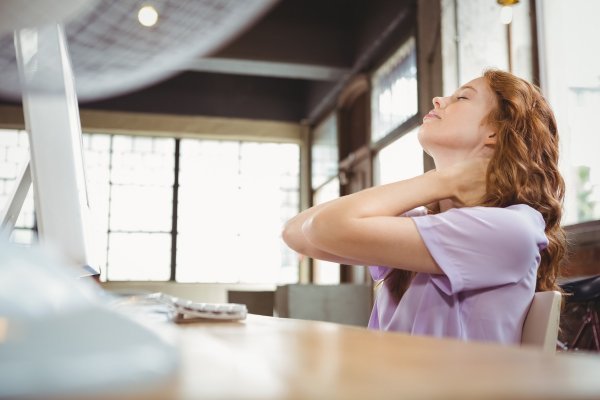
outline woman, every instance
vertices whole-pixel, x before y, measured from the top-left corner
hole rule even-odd
[[[520,344],[522,325],[535,291],[559,290],[556,282],[561,262],[566,252],[565,236],[560,224],[565,184],[558,170],[558,135],[552,111],[536,87],[512,74],[497,70],[490,70],[462,87],[451,96],[434,98],[432,110],[425,117],[419,131],[419,141],[426,152],[434,158],[436,169],[414,178],[364,190],[306,210],[288,222],[283,233],[285,243],[298,252],[314,258],[352,265],[377,265],[369,268],[374,279],[383,280],[369,323],[370,328],[444,337]]]

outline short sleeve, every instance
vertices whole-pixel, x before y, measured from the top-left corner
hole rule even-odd
[[[549,244],[544,233],[545,223],[540,213],[527,205],[518,205],[505,208],[485,207],[475,207],[452,209],[439,214],[420,216],[412,218],[428,250],[445,274],[432,275],[433,283],[448,295],[464,291],[488,288],[519,282],[533,269],[537,269],[541,258],[540,253]]]
[[[377,281],[385,278],[385,276],[389,273],[390,269],[389,267],[377,266],[370,266],[368,269],[373,280]],[[401,217],[409,217],[422,216],[427,214],[427,211],[425,207],[417,207],[402,214]]]

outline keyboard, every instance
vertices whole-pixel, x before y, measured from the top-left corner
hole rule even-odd
[[[150,300],[154,300],[160,303],[165,304],[172,308],[173,312],[173,321],[178,322],[183,322],[200,320],[204,319],[217,320],[228,320],[232,321],[245,319],[247,315],[247,308],[245,304],[227,303],[205,303],[182,299],[162,293],[153,293],[146,296]]]

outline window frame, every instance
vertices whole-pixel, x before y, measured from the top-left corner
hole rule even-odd
[[[168,233],[171,237],[169,279],[165,280],[157,280],[156,282],[169,282],[178,283],[176,278],[177,270],[177,249],[179,232],[177,224],[178,216],[179,191],[180,185],[179,180],[180,156],[181,141],[182,137],[168,137],[175,141],[173,156],[174,160],[173,168],[174,178],[172,187],[173,193],[171,205],[171,215],[172,219],[170,231],[147,232],[140,230],[131,232],[140,233]],[[261,140],[255,141],[246,137],[239,139],[235,139],[231,137],[226,138],[216,139],[212,136],[209,138],[198,136],[196,137],[185,137],[185,139],[225,141],[239,143],[249,142],[262,143],[293,144],[297,145],[300,154],[302,151],[302,144],[294,141],[280,140],[282,141]],[[121,135],[131,137],[141,136],[153,138],[167,138],[162,135],[143,135],[139,133],[135,135],[119,133],[110,133],[111,141],[110,155],[112,161],[112,143],[114,136]],[[299,164],[298,188],[299,206],[298,213],[300,210],[300,201],[302,176],[301,167]],[[105,279],[103,282],[121,282],[122,280],[110,280],[107,273],[109,268],[107,255],[107,261]],[[98,132],[87,132],[86,130],[85,134],[107,134]],[[249,284],[246,282],[233,282],[230,284]],[[106,251],[109,251],[110,240],[108,238]],[[109,196],[112,191],[112,182],[110,182]],[[197,283],[221,283],[219,282],[194,282]],[[112,232],[109,224],[108,235]],[[117,233],[122,233],[122,231],[113,231]],[[111,198],[109,197],[109,208]],[[298,276],[298,282],[301,277]],[[148,282],[154,282],[153,280]]]
[[[415,42],[417,87],[417,110],[415,114],[394,128],[385,135],[376,141],[371,141],[369,145],[372,163],[372,169],[375,170],[375,161],[380,151],[392,143],[420,126],[422,122],[422,112],[421,108],[422,98],[422,86],[420,76],[422,73],[420,70],[420,42],[417,27],[413,27],[404,33],[396,45],[388,51],[385,55],[374,67],[369,73],[369,78],[371,82],[375,73],[383,65],[403,46],[412,38]],[[372,130],[372,122],[368,129]],[[373,91],[371,87],[370,95],[372,96]],[[423,170],[426,171],[425,165],[423,165]],[[371,131],[368,137],[372,137]],[[425,161],[425,153],[424,155],[424,163]]]
[[[372,107],[370,107],[370,116],[368,145],[371,150],[377,152],[407,132],[415,128],[421,122],[421,112],[420,107],[421,101],[420,64],[419,39],[416,26],[404,32],[397,44],[388,51],[374,66],[368,73],[370,86],[369,90],[370,104],[371,104],[374,90],[372,86],[373,77],[382,66],[387,62],[405,45],[411,40],[414,40],[414,45],[416,60],[416,81],[417,85],[416,98],[416,110],[415,114],[407,119],[380,138],[374,141],[372,140],[373,134],[372,130],[373,126],[373,118],[371,114]]]
[[[206,140],[221,140],[242,142],[285,143],[298,145],[299,155],[299,209],[301,206],[303,193],[306,189],[302,184],[305,180],[306,171],[302,165],[302,160],[307,150],[308,144],[305,138],[305,131],[301,124],[266,120],[254,120],[199,116],[195,117],[178,116],[92,110],[80,110],[82,134],[104,134],[113,137],[119,135],[133,137],[140,136],[156,138],[170,138],[175,140],[176,145],[184,138]],[[3,119],[0,125],[0,129],[26,131],[22,108],[13,106],[0,106],[0,115]],[[176,263],[176,246],[171,245],[171,264],[169,268],[169,279],[157,281],[136,281],[140,282],[175,282]],[[176,223],[172,223],[170,234],[172,243],[177,234],[173,234],[173,227],[177,228]],[[302,266],[299,264],[298,283],[302,280]],[[177,212],[176,202],[177,198],[174,193],[172,207]],[[107,278],[102,282],[124,282],[121,280],[111,280]],[[174,191],[179,178],[177,173],[173,186]],[[211,284],[214,282],[196,282],[200,284]],[[245,285],[244,281],[231,284],[238,284]],[[178,165],[178,158],[174,160]]]

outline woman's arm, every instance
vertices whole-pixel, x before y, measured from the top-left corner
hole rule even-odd
[[[410,210],[423,205],[449,200],[457,207],[478,205],[485,192],[488,158],[471,158],[453,165],[442,171],[433,170],[411,179],[371,188],[320,205],[307,210],[288,222],[283,235],[286,242],[293,249],[310,257],[353,265],[379,265],[419,272],[434,273],[443,273],[427,249],[413,221],[409,218],[399,216]]]
[[[306,215],[301,228],[305,240],[318,249],[324,252],[356,260],[358,265],[377,265],[429,273],[443,273],[425,246],[416,227],[411,219],[398,216],[414,208],[454,196],[453,190],[445,176],[437,171],[430,171],[425,174],[411,179],[371,188],[326,203]]]
[[[407,218],[399,218],[398,216],[414,208],[449,197],[435,170],[426,174],[412,179],[369,189],[315,206],[302,212],[287,222],[282,235],[287,245],[298,253],[317,259],[350,265],[380,265],[407,269],[414,264],[414,268],[426,267],[426,272],[441,272],[428,252],[411,220]],[[355,218],[338,212],[344,210],[360,216],[366,210],[371,210],[371,217],[385,215],[389,217],[385,222],[371,219],[367,225],[374,223],[384,230],[377,236],[373,236],[371,230],[363,230],[364,224],[354,224]],[[403,264],[404,257],[399,257],[394,253],[380,251],[380,246],[374,246],[375,242],[379,242],[382,235],[388,235],[386,241],[380,245],[394,247],[397,252],[407,251],[415,261],[411,263]],[[411,233],[408,238],[390,230],[391,226],[396,230],[407,230]],[[389,257],[395,257],[396,263],[390,263]]]
[[[308,241],[302,231],[302,227],[304,223],[325,206],[331,203],[331,201],[307,209],[288,221],[285,226],[282,235],[283,239],[288,246],[296,252],[316,259],[349,265],[361,265],[361,261],[343,257],[328,253],[318,248]]]
[[[441,170],[433,170],[414,178],[386,185],[371,188],[335,200],[314,211],[302,224],[302,232],[309,243],[324,252],[357,260],[359,265],[379,265],[419,272],[432,273],[443,273],[427,249],[412,219],[398,216],[416,207],[449,199],[455,207],[479,205],[486,192],[486,174],[489,158],[474,157],[465,160]]]

